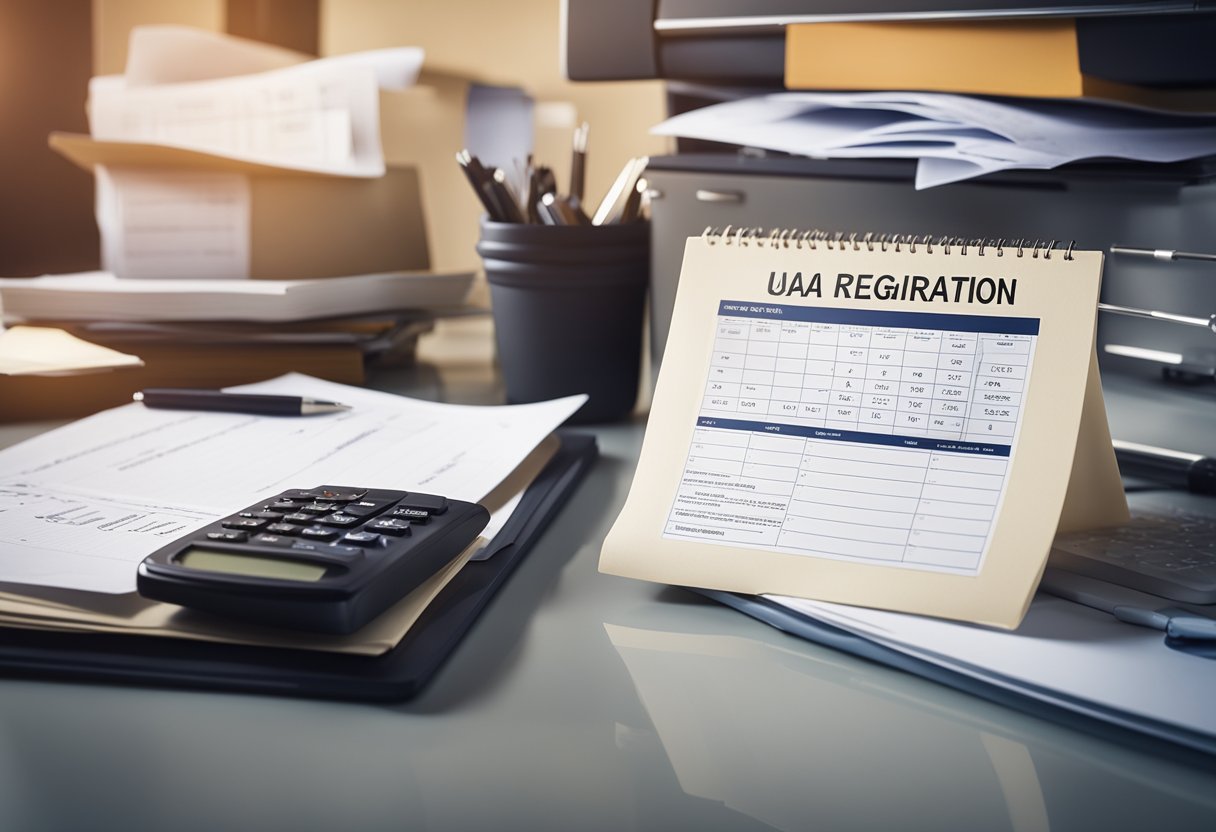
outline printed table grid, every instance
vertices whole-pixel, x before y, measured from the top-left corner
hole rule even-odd
[[[789,553],[968,574],[980,568],[1003,496],[1037,335],[1037,321],[1016,318],[1010,332],[997,331],[1008,319],[905,313],[830,312],[817,321],[815,310],[796,306],[797,319],[782,320],[783,307],[767,306],[763,315],[720,313],[699,419],[664,536],[772,549]],[[935,329],[932,324],[948,319],[951,329]]]
[[[787,322],[720,315],[701,412],[744,415],[748,418],[772,417],[791,424],[907,435],[986,441],[1012,438],[1020,412],[1020,401],[1035,336],[806,322]]]

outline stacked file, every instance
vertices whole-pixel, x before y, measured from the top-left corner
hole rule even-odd
[[[1114,105],[1027,99],[1000,99],[927,92],[791,92],[752,97],[713,105],[673,117],[652,129],[655,134],[722,142],[818,158],[905,158],[917,160],[916,188],[923,189],[1010,169],[1050,169],[1083,159],[1114,158],[1152,162],[1174,162],[1216,154],[1216,115],[1166,113]]]
[[[412,86],[422,65],[422,51],[415,48],[386,49],[318,60],[248,41],[181,27],[141,27],[133,33],[127,74],[94,78],[89,86],[90,137],[55,136],[51,145],[78,164],[95,172],[103,268],[122,278],[302,278],[428,267],[415,171],[387,169],[380,139],[379,91]]]
[[[971,94],[1112,101],[1176,110],[1210,109],[1216,105],[1210,69],[1200,61],[1171,60],[1176,55],[1162,55],[1161,21],[1150,18],[1094,19],[1056,18],[1033,19],[835,22],[789,25],[786,30],[785,81],[786,89],[855,90],[909,89]],[[1186,52],[1187,42],[1201,43],[1203,20],[1199,20],[1177,49]],[[1143,36],[1135,35],[1137,22]],[[1168,40],[1177,42],[1176,32]]]
[[[789,93],[744,98],[676,116],[653,130],[656,134],[727,143],[818,158],[901,158],[918,160],[916,186],[923,189],[1010,169],[1049,169],[1078,160],[1111,158],[1156,163],[1193,159],[1216,153],[1216,78],[1204,61],[1168,61],[1169,36],[1163,36],[1163,21],[1149,17],[959,20],[941,19],[796,23],[785,26],[783,82]],[[715,96],[739,98],[738,88],[713,92]],[[1185,42],[1199,44],[1199,20]]]
[[[96,349],[107,349],[133,356],[134,367],[113,373],[86,372],[0,376],[0,421],[22,421],[80,416],[130,401],[133,392],[148,387],[219,387],[252,382],[294,371],[344,383],[362,383],[369,360],[412,360],[418,337],[432,328],[435,317],[458,312],[471,285],[473,273],[407,272],[292,281],[248,280],[120,279],[104,272],[27,279],[0,279],[0,296],[7,320],[67,332]]]
[[[472,547],[409,596],[351,636],[323,636],[233,623],[142,598],[135,591],[137,566],[144,557],[175,539],[278,491],[329,483],[430,492],[483,504],[493,513],[483,544],[508,522],[519,498],[559,451],[553,431],[586,400],[583,396],[515,407],[477,407],[437,404],[293,375],[242,388],[243,392],[300,395],[344,402],[353,409],[341,415],[306,419],[154,410],[135,403],[110,410],[0,452],[0,625],[65,633],[134,635],[368,656],[382,655],[397,645],[435,598],[479,551]]]
[[[1104,612],[1045,593],[1036,596],[1022,625],[1012,632],[932,618],[782,596],[751,597],[706,590],[705,594],[787,632],[930,678],[977,695],[1066,721],[1117,726],[1209,753],[1216,753],[1216,717],[1204,694],[1216,681],[1216,662],[1169,647],[1158,630],[1131,626]]]
[[[90,136],[52,134],[51,147],[97,178],[96,212],[104,272],[0,281],[5,320],[63,328],[81,339],[143,358],[143,367],[106,376],[30,377],[0,379],[0,420],[72,417],[129,401],[132,392],[146,386],[218,387],[254,382],[294,370],[340,382],[362,383],[368,357],[412,358],[417,336],[433,327],[433,318],[460,308],[473,280],[471,272],[432,273],[418,171],[409,165],[387,165],[381,140],[380,99],[384,90],[406,90],[416,82],[423,58],[420,48],[394,48],[321,59],[237,38],[182,27],[154,26],[134,30],[125,74],[94,78],[89,87]]]

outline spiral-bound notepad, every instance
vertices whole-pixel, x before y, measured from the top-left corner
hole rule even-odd
[[[625,507],[603,546],[602,571],[661,582],[760,594],[775,593],[1014,627],[1025,613],[1057,531],[1125,523],[1127,510],[1109,437],[1093,345],[1102,255],[1047,241],[1014,241],[730,229],[688,240],[668,343],[637,472]]]

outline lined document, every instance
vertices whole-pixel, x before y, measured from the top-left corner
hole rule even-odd
[[[179,536],[284,489],[330,484],[420,491],[479,502],[585,401],[583,395],[529,405],[482,407],[439,404],[327,382],[298,374],[235,389],[247,392],[309,396],[353,405],[350,412],[307,418],[264,417],[244,414],[154,410],[137,403],[106,411],[0,452],[0,581],[110,593],[134,592],[137,564],[149,554]]]

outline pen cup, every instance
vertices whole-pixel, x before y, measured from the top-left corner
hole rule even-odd
[[[499,362],[509,403],[533,402],[579,393],[589,394],[589,400],[569,421],[586,423],[614,421],[627,417],[635,405],[638,391],[644,304],[649,275],[649,222],[594,226],[555,226],[490,222],[483,218],[477,250],[482,258],[490,288]]]

